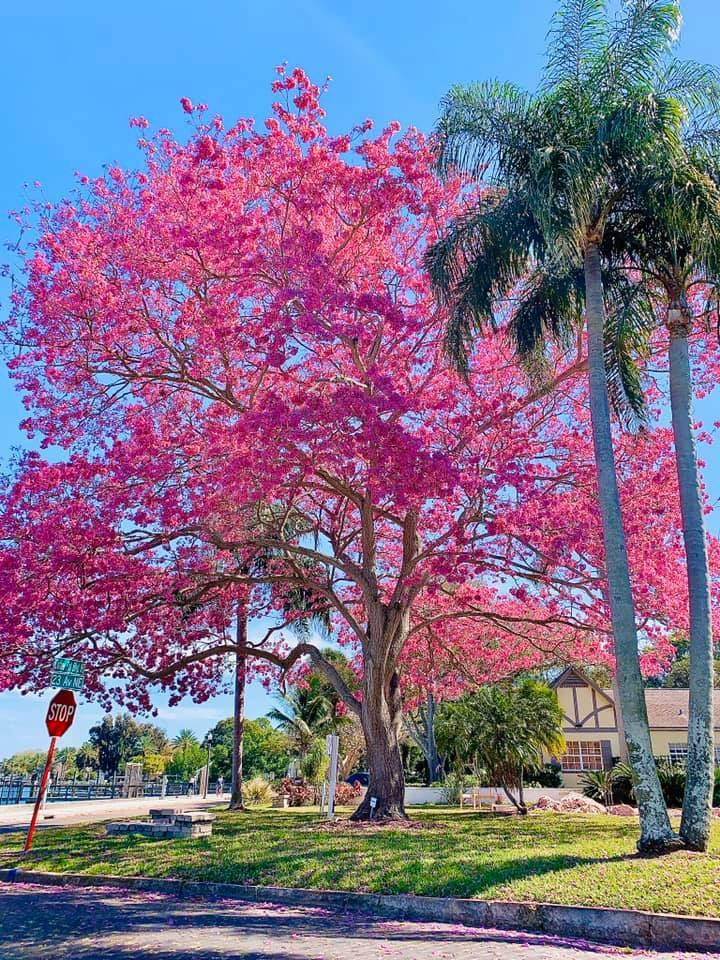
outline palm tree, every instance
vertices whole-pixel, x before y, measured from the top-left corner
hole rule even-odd
[[[196,735],[188,728],[182,728],[172,742],[173,746],[176,750],[183,750],[190,746],[198,745],[199,741]]]
[[[636,330],[649,329],[654,321],[656,300],[664,302],[664,320],[669,338],[669,372],[671,411],[689,592],[689,683],[690,693],[687,770],[680,834],[687,846],[699,850],[707,850],[711,823],[714,776],[713,698],[714,694],[714,658],[710,598],[710,578],[702,497],[693,429],[692,402],[692,378],[689,355],[689,338],[695,320],[690,304],[693,287],[700,284],[716,292],[720,289],[720,197],[717,156],[720,133],[703,129],[705,117],[716,116],[720,101],[720,76],[709,68],[694,68],[695,95],[689,105],[686,138],[688,142],[687,157],[680,184],[673,168],[654,171],[651,185],[643,184],[641,212],[631,234],[623,237],[619,245],[627,266],[641,275],[649,296],[637,298],[639,309],[634,316]]]
[[[325,684],[314,674],[310,674],[305,684],[292,687],[281,699],[284,708],[273,708],[267,713],[268,718],[293,739],[301,756],[306,756],[317,739],[335,731],[341,718],[336,717],[333,701],[328,697]]]
[[[615,463],[605,359],[607,330],[602,251],[612,220],[631,224],[633,192],[645,168],[676,167],[683,152],[680,131],[682,112],[677,90],[666,78],[683,72],[669,56],[680,26],[679,4],[670,0],[629,0],[616,18],[610,16],[605,0],[565,0],[554,17],[543,83],[537,95],[527,94],[512,85],[494,83],[452,88],[438,125],[439,167],[444,174],[460,169],[475,178],[482,177],[495,189],[457,222],[427,255],[433,286],[451,311],[447,337],[449,352],[462,370],[474,335],[494,326],[494,305],[515,285],[520,294],[510,330],[520,351],[528,356],[548,336],[565,344],[576,335],[583,304],[587,329],[590,408],[621,713],[629,758],[637,774],[636,792],[641,816],[640,850],[663,850],[675,843],[653,758],[638,652],[638,640]],[[631,407],[640,408],[639,381],[625,355],[620,386]]]
[[[526,677],[520,682],[486,687],[445,705],[438,732],[441,740],[452,746],[464,767],[482,768],[491,784],[502,787],[508,798],[521,814],[528,813],[524,798],[524,771],[542,763],[543,751],[559,755],[564,751],[563,714],[555,693],[544,684]]]

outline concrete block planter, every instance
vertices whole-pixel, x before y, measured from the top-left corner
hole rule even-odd
[[[109,835],[136,834],[150,837],[179,838],[194,838],[204,836],[210,836],[215,815],[207,812],[197,811],[186,813],[181,810],[170,808],[149,810],[151,821],[132,820],[109,823],[106,830]]]

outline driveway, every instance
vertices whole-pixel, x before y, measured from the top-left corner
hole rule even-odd
[[[0,884],[0,957],[4,960],[99,958],[108,960],[222,960],[233,957],[248,960],[511,960],[600,960],[634,952],[523,933],[492,931],[443,924],[378,920],[358,915],[336,915],[324,910],[287,908],[278,905],[221,901],[213,903],[182,900],[167,896],[105,889],[97,890]],[[658,960],[681,954],[651,954]]]

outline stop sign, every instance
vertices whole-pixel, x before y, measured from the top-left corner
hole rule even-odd
[[[46,726],[51,737],[61,737],[69,728],[74,720],[77,704],[73,692],[69,690],[61,690],[54,696],[49,705],[46,717]]]

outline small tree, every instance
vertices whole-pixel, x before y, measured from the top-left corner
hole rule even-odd
[[[188,742],[176,749],[166,767],[165,772],[170,776],[177,777],[182,780],[189,780],[194,776],[197,770],[204,766],[206,759],[206,753],[197,741],[193,742]]]
[[[449,748],[450,740],[457,756],[473,768],[483,767],[492,785],[500,786],[520,813],[527,814],[524,798],[524,769],[539,764],[544,750],[550,753],[561,753],[565,747],[562,730],[563,714],[554,692],[544,684],[531,679],[523,679],[519,683],[486,687],[447,706],[441,725],[443,739]]]
[[[313,785],[317,796],[324,781],[325,781],[329,767],[329,757],[324,742],[316,738],[311,745],[302,760],[300,766],[300,772],[307,782]]]

